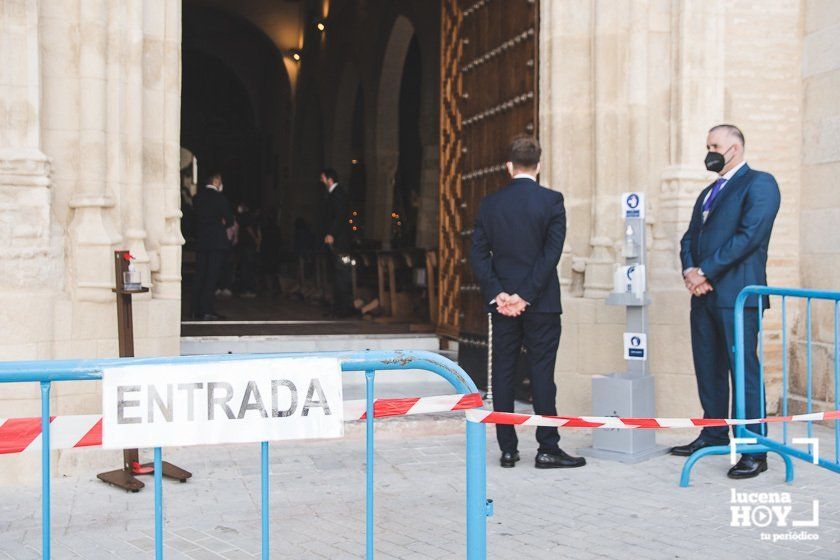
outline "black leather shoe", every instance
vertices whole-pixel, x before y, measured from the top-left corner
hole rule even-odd
[[[511,468],[515,467],[515,463],[520,460],[520,456],[518,450],[513,452],[503,452],[501,456],[500,463],[503,468]]]
[[[744,454],[738,462],[728,472],[728,477],[734,479],[744,479],[756,477],[761,473],[768,470],[767,462],[766,458],[756,458],[754,455]]]
[[[560,468],[575,468],[584,466],[587,461],[581,457],[574,457],[567,454],[561,448],[556,451],[550,452],[538,452],[535,459],[535,467],[539,469]]]
[[[704,448],[714,446],[727,445],[726,443],[716,444],[708,442],[699,437],[687,445],[671,447],[670,454],[676,456],[681,456],[685,457],[690,456],[697,451]]]

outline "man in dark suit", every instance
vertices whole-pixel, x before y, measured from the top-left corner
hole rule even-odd
[[[217,320],[223,317],[216,314],[214,307],[214,296],[222,269],[226,261],[231,246],[226,231],[233,223],[234,217],[227,198],[222,194],[223,186],[221,173],[213,173],[208,178],[207,185],[198,192],[193,200],[193,210],[196,239],[196,267],[192,297],[192,317],[201,320]]]
[[[327,168],[322,170],[320,177],[320,181],[327,190],[324,228],[325,232],[324,241],[330,251],[334,274],[333,295],[333,303],[330,315],[339,318],[348,318],[358,314],[353,304],[352,283],[352,260],[349,253],[352,245],[351,228],[349,221],[350,209],[349,195],[339,183],[337,174],[333,169]]]
[[[744,160],[744,136],[736,126],[724,124],[713,127],[708,134],[706,168],[719,174],[719,178],[699,194],[688,229],[681,241],[681,259],[685,284],[691,295],[691,330],[693,355],[700,399],[706,418],[722,418],[727,416],[730,397],[729,380],[734,373],[734,307],[737,296],[746,285],[767,285],[766,268],[771,231],[780,206],[780,191],[773,175],[751,169]],[[746,417],[751,418],[766,417],[766,411],[762,409],[762,391],[757,353],[759,312],[757,297],[747,301],[744,320],[745,382]],[[729,444],[727,427],[706,427],[694,442],[671,449],[674,455],[687,456],[704,447]],[[754,477],[767,470],[766,454],[744,454],[736,465],[729,470],[728,477],[737,479]],[[760,434],[766,433],[765,425],[751,425],[748,429]],[[764,297],[763,310],[769,308],[769,299]]]
[[[492,312],[494,381],[494,411],[514,412],[514,388],[516,364],[523,343],[527,353],[535,414],[556,415],[555,361],[561,333],[561,297],[556,268],[562,253],[566,230],[566,219],[563,197],[559,192],[540,186],[536,180],[540,167],[541,148],[534,137],[520,135],[510,145],[507,168],[512,180],[505,188],[485,197],[481,202],[472,239],[471,264],[488,304],[488,312]],[[569,456],[559,448],[559,434],[557,428],[537,427],[536,434],[539,447],[535,460],[536,468],[566,468],[584,466],[586,459]],[[497,437],[502,454],[501,467],[514,467],[519,458],[515,428],[510,425],[496,425]]]

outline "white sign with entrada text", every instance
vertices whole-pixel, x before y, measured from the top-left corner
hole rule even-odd
[[[343,402],[340,363],[334,358],[279,358],[180,364],[135,365],[105,369],[103,373],[103,447],[112,449],[340,437],[343,433]]]

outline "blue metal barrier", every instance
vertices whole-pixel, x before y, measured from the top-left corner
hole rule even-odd
[[[781,416],[788,416],[790,375],[789,374],[787,312],[788,299],[806,299],[806,413],[813,413],[812,300],[824,300],[833,302],[834,318],[834,346],[833,355],[834,377],[834,407],[840,407],[840,292],[760,286],[748,286],[741,291],[737,299],[734,313],[735,329],[735,342],[734,353],[735,365],[734,388],[735,418],[745,419],[745,365],[744,342],[744,312],[747,299],[751,297],[758,299],[758,340],[759,374],[761,393],[761,409],[764,410],[765,395],[764,378],[765,361],[764,356],[763,301],[762,296],[781,296],[782,340],[782,377]],[[840,473],[840,421],[834,420],[835,450],[833,461],[814,456],[810,444],[808,452],[792,447],[789,443],[788,422],[783,423],[782,441],[775,441],[767,435],[757,434],[740,425],[734,427],[735,438],[756,438],[757,444],[737,445],[737,451],[744,453],[759,453],[772,452],[778,454],[785,463],[787,482],[792,482],[794,477],[792,457],[810,462],[832,471]],[[682,470],[680,486],[685,487],[689,485],[691,469],[698,460],[709,455],[725,455],[730,453],[730,446],[715,446],[701,449],[688,458]],[[809,438],[813,437],[813,421],[808,421],[807,432]]]
[[[478,393],[475,384],[457,364],[433,352],[421,351],[366,351],[349,353],[334,352],[311,354],[288,353],[276,354],[227,355],[44,361],[0,362],[0,383],[23,382],[39,382],[41,389],[42,444],[42,558],[50,559],[50,414],[49,395],[52,382],[86,380],[101,380],[103,369],[114,366],[152,364],[162,365],[313,356],[338,358],[343,372],[365,372],[367,402],[366,425],[366,560],[374,559],[374,381],[376,371],[397,370],[423,370],[433,372],[447,380],[458,393]],[[467,560],[486,560],[486,519],[492,510],[486,496],[486,429],[483,423],[466,422],[466,530]],[[261,503],[262,559],[269,559],[269,443],[261,442]],[[155,551],[157,560],[163,559],[162,448],[154,448]]]

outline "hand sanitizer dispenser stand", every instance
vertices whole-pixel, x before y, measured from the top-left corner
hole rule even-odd
[[[626,265],[617,268],[614,281],[614,290],[606,301],[607,305],[625,306],[626,310],[626,329],[623,346],[627,367],[627,371],[592,377],[593,416],[650,417],[655,416],[654,381],[646,368],[648,356],[646,310],[649,301],[646,295],[646,259],[644,197],[643,193],[625,193],[622,197],[621,205],[625,232],[623,250]],[[667,447],[656,445],[655,430],[631,429],[594,429],[592,446],[578,451],[583,455],[629,463],[635,463],[667,452]]]

